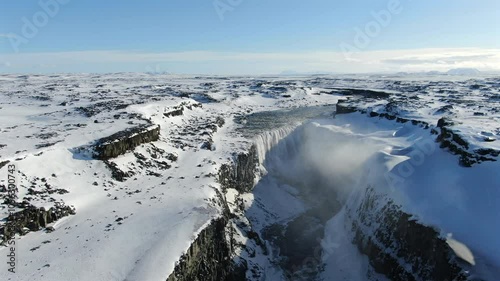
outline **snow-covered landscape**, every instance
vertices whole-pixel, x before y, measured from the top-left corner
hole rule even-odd
[[[110,74],[0,75],[0,185],[5,185],[0,192],[0,242],[0,280],[128,280],[201,280],[500,280],[500,76],[456,71],[448,74],[349,75],[283,76],[203,76],[127,73]],[[15,264],[10,264],[8,257],[14,251]]]

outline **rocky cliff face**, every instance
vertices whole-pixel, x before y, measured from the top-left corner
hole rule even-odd
[[[247,263],[242,259],[238,263],[233,260],[234,254],[233,230],[231,220],[232,216],[224,196],[217,190],[217,200],[223,211],[221,216],[215,219],[204,229],[200,233],[184,255],[180,258],[175,267],[174,271],[167,279],[167,281],[191,281],[195,280],[206,281],[242,281],[246,280]],[[248,192],[253,188],[256,171],[257,159],[255,146],[252,146],[247,153],[242,153],[235,156],[233,163],[223,164],[219,170],[218,179],[223,189],[232,188],[236,189],[242,192]]]
[[[336,114],[343,114],[352,113],[357,111],[355,107],[348,104],[347,101],[348,100],[339,100],[339,101],[336,105]]]
[[[458,257],[434,228],[420,224],[391,200],[382,195],[376,193],[373,188],[368,188],[364,194],[360,194],[359,203],[348,209],[348,216],[351,223],[350,227],[354,235],[353,241],[357,246],[360,252],[368,256],[370,263],[376,272],[383,274],[392,280],[467,280],[467,276]]]
[[[30,231],[37,231],[48,226],[48,224],[54,222],[63,217],[75,214],[75,210],[73,207],[61,205],[57,205],[47,210],[44,207],[40,208],[30,205],[25,206],[20,203],[12,203],[13,206],[24,208],[24,209],[8,216],[5,224],[0,227],[0,237],[1,239],[0,244],[2,244],[13,238],[15,234],[23,235]],[[48,227],[47,231],[51,231]]]
[[[500,155],[500,151],[492,149],[477,149],[470,152],[470,144],[465,140],[456,132],[451,129],[453,125],[453,121],[446,118],[442,118],[438,121],[437,126],[440,130],[440,132],[436,140],[436,141],[440,143],[440,147],[444,149],[448,149],[452,153],[459,156],[459,162],[461,166],[468,167],[472,167],[472,165],[480,163],[486,161],[497,161],[496,158]]]
[[[139,145],[145,143],[159,140],[160,130],[160,125],[144,125],[121,131],[119,132],[107,137],[97,140],[93,148],[94,152],[94,158],[101,160],[108,160],[116,157],[128,151],[133,149]]]
[[[246,265],[240,265],[234,264],[231,258],[233,254],[231,241],[228,237],[228,217],[223,216],[214,220],[202,231],[191,245],[187,252],[182,256],[176,265],[174,271],[167,279],[167,281],[192,281],[196,280],[211,281],[232,281],[245,280]]]
[[[376,272],[383,274],[393,280],[467,280],[467,275],[464,269],[467,265],[459,259],[436,229],[422,224],[412,218],[410,214],[403,212],[399,206],[385,196],[376,193],[374,189],[369,187],[364,194],[358,194],[357,203],[352,206],[347,206],[349,223],[346,228],[351,230],[354,236],[353,242],[357,245],[359,251],[368,256],[371,265]],[[484,151],[484,156],[479,151],[468,152],[469,144],[459,135],[449,128],[454,124],[450,120],[443,118],[439,120],[437,126],[433,126],[424,121],[407,119],[385,112],[381,113],[362,109],[357,109],[355,104],[348,103],[337,105],[337,114],[359,112],[373,118],[382,118],[400,123],[410,122],[414,125],[430,130],[431,134],[437,135],[436,142],[441,143],[441,148],[447,149],[453,154],[460,155],[459,164],[466,167],[485,161],[496,161],[490,151]],[[493,150],[493,154],[499,155]]]
[[[232,163],[227,164],[223,164],[219,170],[218,180],[224,191],[230,188],[234,188],[240,192],[245,193],[251,191],[254,185],[254,181],[257,171],[257,166],[259,162],[256,145],[252,145],[249,150],[245,153],[241,153],[235,156]]]

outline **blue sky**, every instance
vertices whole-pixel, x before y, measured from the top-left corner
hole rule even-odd
[[[6,1],[0,2],[0,72],[102,72],[159,70],[179,73],[252,74],[274,73],[287,70],[302,71],[360,72],[414,70],[441,70],[454,67],[474,67],[486,70],[498,70],[500,59],[497,54],[500,47],[500,0],[359,0],[349,1],[323,0],[312,1],[294,0],[134,0],[46,0]],[[36,28],[34,33],[27,25]]]

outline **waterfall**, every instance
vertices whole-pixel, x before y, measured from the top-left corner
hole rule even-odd
[[[285,126],[271,131],[265,132],[259,135],[255,138],[254,142],[256,146],[259,160],[259,164],[262,165],[266,158],[266,154],[273,148],[282,140],[292,133],[298,126]]]

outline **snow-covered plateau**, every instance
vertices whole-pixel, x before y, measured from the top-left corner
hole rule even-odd
[[[483,75],[467,76],[440,75],[398,76],[324,75],[301,77],[220,77],[121,73],[114,74],[0,75],[0,280],[47,281],[116,281],[333,280],[500,280],[500,77]]]

